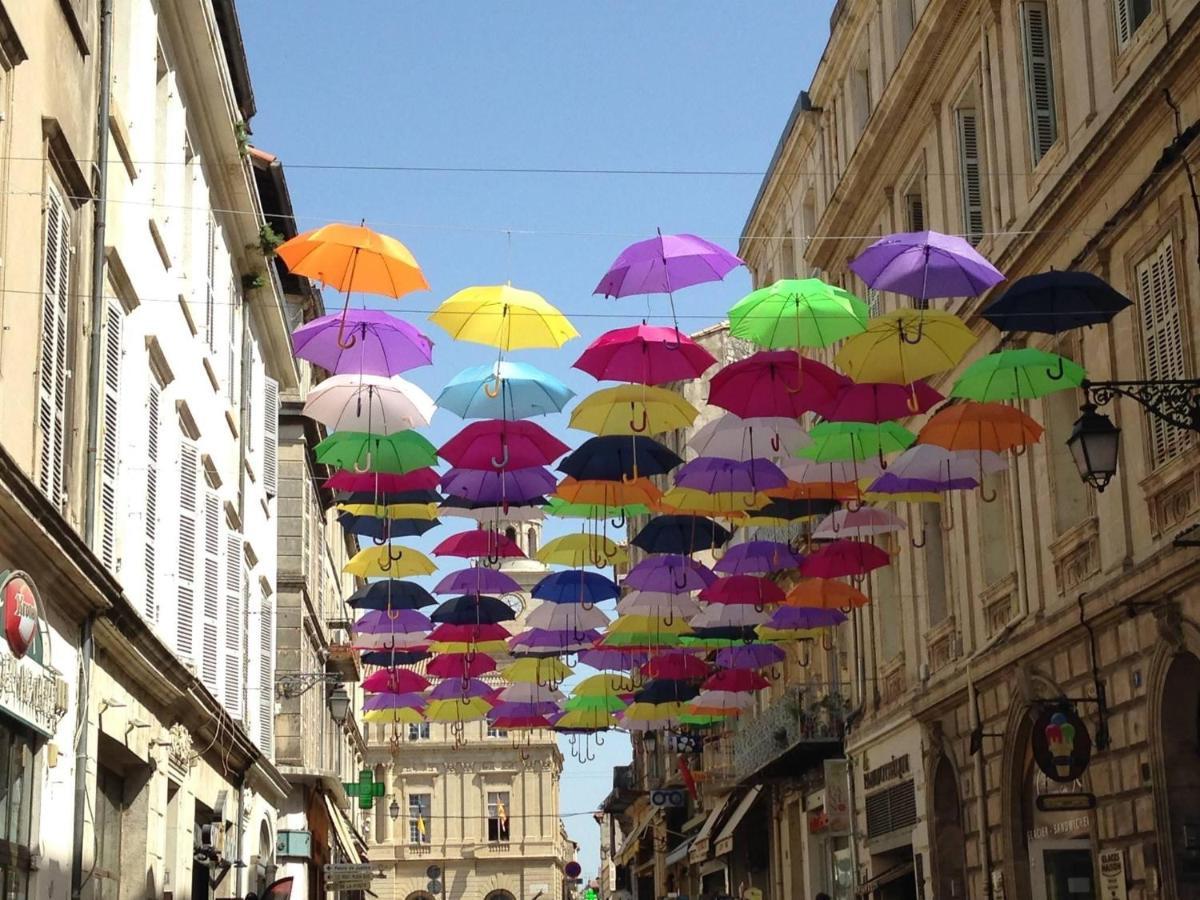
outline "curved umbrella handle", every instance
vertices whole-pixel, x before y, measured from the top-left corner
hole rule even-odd
[[[605,742],[603,735],[599,732],[593,735],[593,740],[596,746],[604,746]]]
[[[591,559],[592,565],[597,568],[605,568],[606,557],[603,550],[601,549],[593,552]]]
[[[981,482],[979,491],[981,500],[986,503],[992,503],[998,498],[998,492],[994,490],[992,491],[991,496],[988,496],[986,489]]]
[[[1028,448],[1028,444],[1022,444],[1017,447],[1012,448],[1012,453],[1015,458],[1019,458],[1023,456],[1027,452]]]
[[[489,398],[494,399],[498,397],[502,388],[502,379],[498,372],[493,382],[485,382],[484,387],[484,392]]]
[[[673,605],[671,605],[667,616],[662,619],[664,625],[669,628],[673,625],[675,618],[675,611]]]
[[[530,751],[526,749],[522,749],[519,754],[522,761],[527,761],[531,759],[531,755]]]
[[[602,551],[607,561],[614,559],[620,554],[620,549],[615,542],[612,542],[612,552],[610,552],[607,544],[602,545]]]
[[[390,551],[385,550],[385,552],[378,555],[378,564],[381,571],[386,572],[392,568],[393,562],[390,558]]]
[[[841,528],[835,514],[835,515],[831,517],[830,524],[830,528],[833,533],[836,534],[840,532]]]
[[[620,515],[619,519],[614,519],[610,520],[611,526],[615,529],[625,528],[627,520],[625,507],[621,506]]]
[[[920,404],[919,399],[916,394],[916,390],[914,386],[910,385],[910,392],[906,400],[907,409],[914,415],[919,414],[920,410]]]
[[[383,546],[389,542],[390,536],[382,531],[380,537],[372,536],[372,543],[376,546]]]
[[[836,645],[833,640],[832,631],[831,629],[824,629],[822,632],[822,648],[827,652],[831,652],[835,649]]]
[[[346,310],[344,309],[339,324],[337,336],[337,346],[344,351],[353,348],[357,343],[357,338],[352,331],[347,335],[345,330],[346,318]]]
[[[955,526],[954,515],[954,508],[953,501],[944,507],[945,516],[939,516],[939,526],[943,532],[947,532],[952,531]]]
[[[798,660],[798,665],[802,668],[807,668],[811,662],[811,639],[803,639],[798,642],[802,651],[803,651]]]
[[[360,466],[357,460],[353,466],[354,471],[359,474],[370,472],[373,458],[373,452],[368,448],[366,452],[366,462]]]
[[[681,569],[679,571],[683,578],[681,582],[677,577],[673,577],[673,583],[677,589],[682,589],[686,587],[687,583],[687,573]]]
[[[492,466],[497,469],[501,469],[508,465],[510,458],[509,446],[505,443],[502,448],[502,454],[500,458],[492,457],[490,461]]]
[[[491,552],[484,557],[488,564],[493,566],[499,564],[500,558],[497,547],[497,552],[493,555]]]
[[[1065,375],[1065,367],[1064,358],[1060,355],[1058,359],[1057,368],[1056,370],[1047,369],[1046,374],[1049,379],[1057,381],[1063,379]]]
[[[396,546],[389,543],[387,553],[388,557],[391,562],[396,562],[401,560],[404,555],[404,550],[402,547],[396,548],[400,551],[393,555],[392,548]]]
[[[648,412],[644,405],[641,414],[640,426],[633,417],[636,411],[631,410],[631,418],[629,424],[629,428],[636,433],[645,433],[648,427]]]
[[[921,538],[919,542],[916,539],[910,538],[911,547],[918,549],[923,548],[927,542],[927,536],[925,527],[922,524],[921,534]]]
[[[914,336],[910,339],[908,335],[907,329],[902,326],[899,331],[900,337],[903,342],[912,345],[919,344],[923,336],[924,321],[922,316],[918,321]]]
[[[845,500],[845,509],[849,512],[856,512],[862,508],[863,504],[861,497],[853,498]]]
[[[585,611],[589,611],[594,608],[595,604],[589,601],[581,601],[580,606],[581,610]]]
[[[781,437],[777,432],[771,437],[770,445],[773,451],[777,453],[781,451]]]

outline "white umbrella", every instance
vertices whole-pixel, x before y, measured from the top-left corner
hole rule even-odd
[[[584,609],[581,604],[571,603],[561,604],[546,602],[536,607],[526,618],[526,627],[555,631],[598,629],[605,627],[610,621],[609,616],[595,607]]]
[[[860,479],[877,477],[883,471],[877,459],[845,460],[822,462],[804,459],[793,459],[783,463],[782,469],[790,480],[805,484],[833,484],[856,482]]]
[[[764,609],[756,610],[753,605],[741,604],[712,604],[707,606],[689,620],[689,624],[695,628],[749,627],[767,623],[771,617],[771,613]]]
[[[700,604],[689,594],[675,594],[636,590],[630,592],[618,602],[617,611],[619,615],[643,615],[662,619],[674,616],[689,617],[699,612]]]
[[[421,388],[398,376],[389,377],[369,375],[348,374],[332,376],[311,390],[302,412],[332,429],[385,435],[428,425],[436,409],[434,402]]]
[[[812,538],[831,540],[847,537],[861,538],[904,530],[908,527],[903,519],[891,512],[876,507],[864,506],[854,511],[843,509],[837,510],[820,521],[812,534]]]
[[[511,684],[500,691],[497,700],[504,702],[530,703],[553,702],[561,702],[565,700],[565,695],[559,690],[532,682],[519,682]]]
[[[781,417],[753,417],[744,419],[731,413],[726,413],[697,430],[687,444],[701,456],[745,461],[752,458],[773,459],[787,459],[811,442],[807,434],[795,420]]]

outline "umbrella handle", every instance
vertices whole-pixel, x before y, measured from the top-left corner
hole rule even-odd
[[[366,462],[360,467],[359,463],[356,461],[353,466],[354,472],[361,474],[369,472],[371,470],[372,458],[372,452],[369,448],[366,452]]]
[[[614,529],[624,528],[627,521],[625,508],[621,506],[621,511],[619,519],[614,519],[610,520],[610,523]]]
[[[606,555],[605,554],[604,549],[601,549],[594,553],[591,558],[592,564],[597,568],[605,568]]]
[[[595,604],[591,602],[587,601],[582,601],[580,605],[582,611],[589,611],[594,608]]]
[[[1063,379],[1065,373],[1064,358],[1059,356],[1056,370],[1047,369],[1046,374],[1048,378],[1055,381]]]
[[[687,583],[687,576],[685,571],[680,570],[680,574],[682,574],[683,578],[682,582],[677,578],[673,577],[673,583],[677,589],[682,589],[686,587]]]
[[[941,521],[943,517],[939,516],[939,526],[943,532],[947,532],[952,531],[955,525],[954,518],[954,510],[953,501],[945,506],[946,516],[946,522]]]
[[[671,627],[674,622],[675,611],[672,604],[669,610],[668,615],[661,619],[666,627]]]
[[[915,388],[910,385],[910,392],[906,400],[907,409],[914,415],[919,414],[920,410],[920,404]]]
[[[596,746],[604,746],[605,742],[603,736],[599,731],[593,735],[593,740]]]
[[[856,512],[861,509],[863,504],[860,496],[859,498],[847,499],[845,502],[845,509],[849,512]]]
[[[399,552],[394,555],[392,553],[392,547],[396,545],[388,545],[388,558],[391,562],[395,562],[399,561],[403,558],[404,552],[403,548],[399,548]]]
[[[502,380],[498,372],[493,382],[485,382],[483,387],[485,393],[489,398],[494,399],[499,396],[502,386]]]
[[[378,555],[378,562],[380,570],[386,572],[392,568],[392,561],[390,558],[390,551],[385,551],[385,553]]]
[[[798,665],[802,668],[807,668],[811,662],[811,639],[804,639],[798,642],[802,651],[803,651],[798,660]]]
[[[918,549],[923,548],[927,542],[927,533],[923,524],[921,532],[921,538],[919,542],[911,537],[910,540],[911,546]]]
[[[500,458],[492,457],[490,461],[492,466],[497,469],[502,469],[508,464],[510,457],[509,446],[505,443],[502,449],[502,454]]]
[[[531,757],[531,753],[526,749],[522,749],[519,754],[521,761],[528,761]]]
[[[980,487],[980,498],[986,503],[992,503],[997,499],[998,493],[997,491],[993,490],[990,497],[989,497],[983,484],[981,482]]]
[[[918,321],[915,334],[912,339],[909,338],[906,329],[902,326],[899,332],[901,340],[905,343],[912,345],[920,343],[923,335],[923,329],[924,325],[923,316]]]
[[[623,473],[622,472],[621,477],[622,483],[629,484],[633,484],[637,479],[635,475]]]
[[[662,343],[665,349],[672,351],[678,350],[680,348],[682,341],[682,337],[676,324],[673,329],[675,336],[675,341],[664,340]]]
[[[631,418],[629,424],[629,428],[636,433],[645,433],[648,427],[648,412],[644,405],[641,416],[640,427],[633,417],[634,414],[631,410]]]
[[[835,649],[836,645],[832,639],[832,629],[824,629],[822,632],[822,648],[827,652],[831,652]]]
[[[724,558],[727,548],[725,547],[713,547],[710,551],[715,561],[719,561]]]
[[[375,546],[383,546],[388,543],[389,539],[388,535],[384,535],[380,537],[376,537],[372,536],[372,541]]]
[[[1012,453],[1014,457],[1018,458],[1022,456],[1027,452],[1028,446],[1027,444],[1023,444],[1016,447],[1012,448]]]
[[[610,553],[607,544],[603,545],[602,549],[605,559],[610,560],[615,559],[619,554],[619,548],[614,541],[612,543],[612,552]]]
[[[776,432],[771,438],[770,445],[773,451],[777,453],[781,451],[781,436]]]
[[[345,309],[339,323],[337,338],[337,346],[344,351],[353,348],[357,343],[357,338],[352,331],[347,335],[345,331],[346,317]]]

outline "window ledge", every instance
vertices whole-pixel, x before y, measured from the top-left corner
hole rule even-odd
[[[166,245],[163,233],[163,226],[160,224],[156,215],[151,215],[148,221],[148,227],[152,237],[158,255],[165,269],[169,271],[172,265],[169,251]]]
[[[1100,565],[1098,534],[1098,518],[1092,514],[1064,532],[1050,544],[1059,595],[1063,595],[1075,588],[1099,571]]]
[[[1139,482],[1148,504],[1152,535],[1157,538],[1168,531],[1191,522],[1200,502],[1200,448],[1193,444],[1180,454],[1160,466]]]

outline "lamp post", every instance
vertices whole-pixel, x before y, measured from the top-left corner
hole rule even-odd
[[[327,704],[331,716],[337,724],[341,725],[345,723],[349,715],[351,699],[343,683],[343,676],[333,672],[281,672],[276,674],[275,687],[276,696],[281,699],[294,698],[301,696],[317,685],[324,685],[328,689]]]
[[[1119,395],[1135,401],[1154,417],[1176,427],[1200,433],[1200,379],[1165,379],[1159,380],[1104,381],[1085,381],[1080,385],[1085,394],[1080,417],[1075,423],[1067,444],[1082,479],[1101,493],[1116,472],[1121,428],[1097,410]]]

